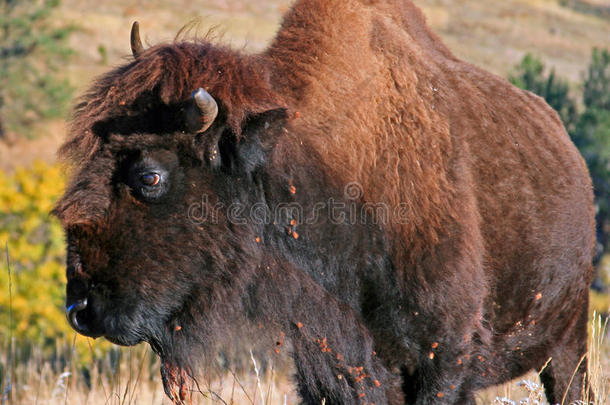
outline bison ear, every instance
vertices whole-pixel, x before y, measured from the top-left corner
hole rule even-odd
[[[247,120],[243,130],[243,135],[238,148],[238,154],[239,164],[246,172],[250,172],[263,165],[266,161],[268,156],[285,130],[285,126],[288,120],[288,113],[286,108],[279,108],[277,109],[269,110],[251,117]]]
[[[285,131],[284,127],[288,119],[288,112],[286,108],[278,108],[249,116],[242,127],[241,136],[237,137],[233,131],[226,129],[218,139],[216,159],[213,165],[228,173],[238,175],[251,173],[264,165],[270,153],[281,135]]]

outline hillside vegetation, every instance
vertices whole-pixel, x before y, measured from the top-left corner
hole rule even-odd
[[[607,47],[610,43],[610,17],[602,18],[581,11],[562,0],[415,0],[425,13],[431,26],[458,56],[503,76],[529,52],[541,57],[548,65],[556,67],[559,74],[574,81],[579,79],[593,47]],[[140,21],[144,38],[151,44],[172,39],[182,26],[195,19],[199,19],[202,32],[214,25],[226,33],[225,40],[236,47],[254,51],[261,50],[273,36],[279,26],[281,16],[293,1],[285,0],[250,1],[242,0],[171,1],[107,0],[103,2],[88,0],[64,0],[58,16],[82,28],[72,38],[72,47],[80,54],[69,67],[76,85],[81,87],[96,74],[107,69],[106,63],[117,64],[122,57],[129,54],[129,31],[132,20]],[[593,3],[610,5],[610,0],[588,0]],[[98,52],[99,46],[105,50],[104,56]]]
[[[532,53],[556,69],[558,75],[569,79],[575,87],[585,69],[593,47],[604,48],[610,46],[610,18],[601,11],[597,17],[590,11],[610,6],[610,0],[415,0],[425,13],[431,26],[458,56],[505,77],[526,53]],[[172,40],[177,32],[186,24],[195,20],[199,22],[199,33],[205,33],[211,26],[223,34],[224,42],[238,48],[253,52],[263,49],[278,29],[282,14],[290,7],[291,0],[243,0],[153,0],[144,2],[140,0],[63,0],[54,12],[56,25],[77,27],[70,37],[69,46],[76,52],[65,67],[65,72],[77,94],[83,91],[94,77],[123,62],[130,53],[129,34],[131,23],[135,20],[140,21],[144,40],[149,44]],[[9,146],[0,142],[0,169],[11,170],[16,166],[29,163],[36,159],[51,161],[55,159],[55,150],[65,130],[62,120],[36,122],[34,133],[38,134],[38,140],[25,140],[18,136],[13,136]],[[583,9],[583,4],[591,7]]]

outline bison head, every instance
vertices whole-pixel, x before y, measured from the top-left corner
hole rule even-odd
[[[187,358],[179,352],[196,340],[205,343],[206,327],[212,328],[224,302],[229,302],[245,288],[260,255],[256,239],[257,229],[251,224],[231,221],[226,210],[236,202],[247,204],[260,199],[260,186],[256,188],[256,173],[285,122],[286,112],[267,88],[264,73],[247,57],[204,43],[177,43],[142,49],[136,31],[132,33],[135,60],[97,80],[76,110],[70,137],[62,150],[74,166],[74,175],[66,192],[53,212],[61,220],[67,236],[67,307],[69,322],[78,333],[93,337],[103,336],[116,344],[133,345],[146,340],[165,360],[179,363]]]

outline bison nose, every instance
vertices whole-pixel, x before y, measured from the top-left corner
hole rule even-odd
[[[73,300],[69,300],[66,306],[66,313],[68,321],[72,328],[77,332],[85,336],[96,338],[103,335],[103,331],[96,317],[94,309],[95,305],[95,301],[94,297],[88,296],[90,297]]]
[[[90,281],[82,278],[75,277],[68,280],[67,288],[66,307],[66,313],[68,321],[72,328],[77,332],[83,335],[91,337],[99,337],[102,333],[98,318],[96,315],[99,311],[99,301],[94,295]]]
[[[78,317],[78,313],[84,310],[87,306],[87,297],[76,301],[70,305],[66,308],[68,320],[73,329],[82,334],[86,334],[87,329],[84,325],[79,322]]]

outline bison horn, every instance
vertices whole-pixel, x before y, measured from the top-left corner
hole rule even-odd
[[[194,132],[203,132],[211,126],[218,114],[218,105],[214,98],[206,91],[202,88],[200,88],[193,93],[192,97],[194,101],[194,108],[193,108],[196,118],[197,125],[192,128]]]
[[[139,28],[139,22],[135,21],[132,26],[130,36],[131,48],[133,56],[137,59],[141,55],[144,50],[140,37]]]

